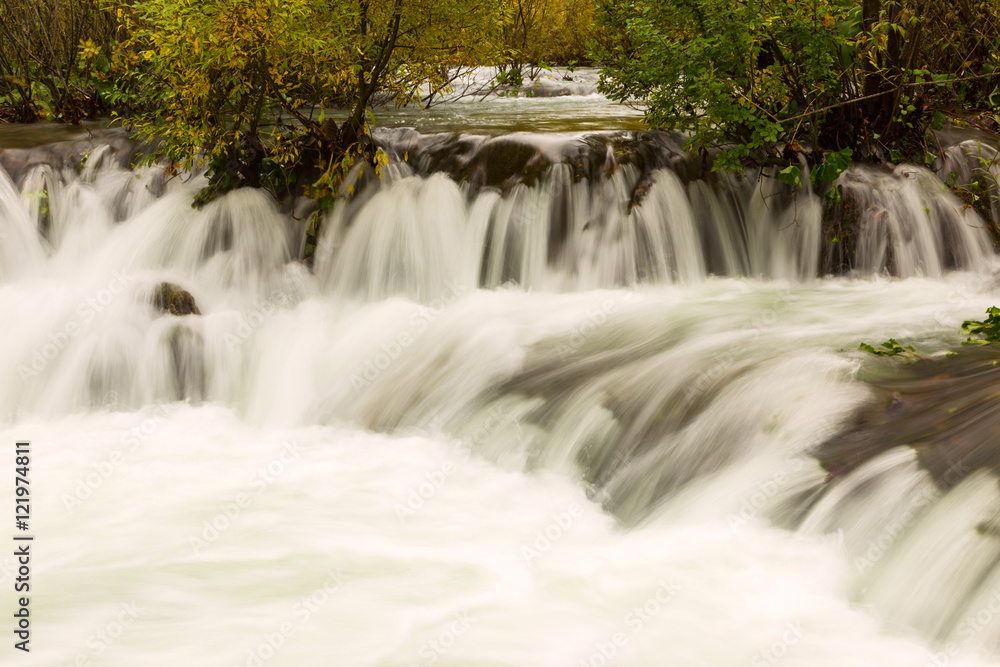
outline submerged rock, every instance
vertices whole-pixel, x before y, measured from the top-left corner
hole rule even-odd
[[[172,283],[162,282],[155,289],[153,296],[153,305],[163,313],[177,316],[181,316],[193,314],[197,316],[201,314],[192,295],[187,291]]]
[[[951,358],[923,360],[902,368],[895,368],[892,376],[868,380],[875,392],[875,398],[857,412],[845,429],[818,447],[814,454],[828,472],[830,480],[843,476],[885,451],[898,447],[909,447],[915,450],[920,465],[930,473],[941,488],[951,488],[974,470],[985,468],[1000,473],[1000,347],[985,346],[981,348],[967,348]]]
[[[167,351],[166,380],[164,388],[173,401],[190,399],[196,401],[203,401],[206,391],[205,345],[203,334],[182,321],[178,320],[165,330],[160,341]],[[191,296],[182,290],[183,294]]]

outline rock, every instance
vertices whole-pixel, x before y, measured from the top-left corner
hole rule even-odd
[[[523,183],[530,187],[535,185],[544,170],[552,164],[544,152],[534,145],[519,138],[499,137],[484,143],[469,165],[468,177],[476,190],[482,187],[493,187],[508,191],[516,184]]]
[[[533,97],[540,98],[561,97],[573,95],[575,93],[568,87],[543,87],[539,86],[534,88],[530,91]]]
[[[153,296],[153,305],[163,313],[177,316],[181,316],[193,314],[197,316],[201,314],[192,295],[187,291],[172,283],[162,282],[155,289]]]
[[[0,148],[0,165],[15,183],[20,183],[31,169],[39,165],[48,165],[55,173],[67,169],[75,169],[80,167],[85,156],[102,147],[107,147],[104,158],[109,164],[112,160],[120,169],[129,169],[139,156],[144,154],[149,148],[127,137],[114,134],[91,139],[67,141],[26,148]]]
[[[866,381],[873,390],[872,399],[858,410],[839,432],[814,450],[813,454],[830,474],[827,481],[841,477],[892,448],[905,446],[915,450],[919,464],[929,472],[941,489],[951,488],[973,471],[984,468],[995,474],[1000,473],[1000,411],[996,411],[997,385],[1000,380],[1000,349],[993,345],[963,347],[956,356],[922,360],[903,366],[896,363],[886,364]]]

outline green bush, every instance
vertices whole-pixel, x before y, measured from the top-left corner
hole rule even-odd
[[[598,54],[604,63],[603,89],[614,99],[647,104],[646,118],[651,126],[688,132],[695,147],[727,146],[728,151],[716,164],[717,168],[739,169],[744,158],[769,154],[787,165],[800,143],[809,143],[815,163],[827,151],[851,150],[856,159],[921,159],[925,153],[927,130],[939,129],[945,114],[960,115],[969,107],[996,108],[1000,38],[997,28],[998,0],[956,3],[932,0],[602,0],[601,21],[612,36],[598,44]]]
[[[111,57],[118,34],[118,22],[114,12],[100,0],[0,0],[0,119],[28,122],[41,118],[71,122],[106,112],[106,96],[112,89]]]
[[[264,185],[275,191],[286,187],[295,173],[315,172],[313,194],[324,204],[329,204],[349,166],[358,158],[368,160],[377,172],[382,165],[369,138],[368,111],[376,94],[407,101],[418,84],[444,85],[450,67],[493,55],[491,42],[486,38],[495,22],[495,7],[484,0],[140,0],[124,16],[130,38],[122,44],[117,57],[123,65],[116,100],[132,107],[122,120],[141,137],[158,138],[159,154],[186,166],[207,159],[212,183],[196,204],[235,187]],[[325,117],[324,107],[347,107],[350,117],[340,125]]]

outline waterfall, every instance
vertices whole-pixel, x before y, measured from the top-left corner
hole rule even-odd
[[[327,219],[325,238],[317,261],[331,288],[376,298],[398,293],[419,299],[433,293],[445,278],[492,288],[510,281],[528,289],[567,291],[676,283],[691,284],[713,275],[806,281],[819,277],[823,199],[809,190],[798,192],[759,174],[684,180],[665,164],[670,154],[644,164],[615,162],[610,138],[598,138],[595,151],[604,162],[581,174],[572,164],[595,138],[586,135],[570,138],[558,145],[519,143],[515,151],[526,167],[505,178],[501,187],[474,185],[466,194],[439,173],[417,179],[406,162],[398,165],[400,175],[375,195],[339,204]],[[973,270],[993,255],[988,224],[969,210],[927,170],[903,165],[894,171],[857,166],[844,173],[836,184],[854,212],[849,266],[859,275],[940,276],[947,270]],[[461,144],[446,158],[437,138],[390,135],[385,144],[397,156],[420,151],[418,174],[440,165],[459,176],[498,152],[493,142]],[[516,177],[535,169],[537,177]],[[489,183],[498,180],[488,175],[478,179]],[[509,153],[514,139],[504,138]]]
[[[957,346],[959,325],[999,300],[990,226],[923,168],[854,166],[836,181],[837,194],[789,187],[760,171],[731,176],[706,171],[681,152],[675,137],[624,132],[489,137],[390,130],[376,136],[392,160],[380,180],[358,175],[356,194],[326,212],[312,265],[299,257],[308,223],[261,190],[238,189],[197,210],[190,206],[205,176],[123,167],[120,145],[94,149],[80,162],[39,159],[0,175],[0,409],[5,437],[33,440],[39,574],[53,602],[32,611],[53,641],[37,643],[45,665],[108,654],[108,664],[173,664],[195,651],[209,664],[345,664],[651,665],[782,664],[935,664],[941,655],[970,666],[997,654],[1000,622],[990,607],[1000,581],[996,525],[1000,496],[991,439],[991,350],[957,358],[940,374],[861,354],[857,344],[895,337],[934,358]],[[121,637],[98,652],[87,640],[134,601],[140,611]],[[196,314],[172,315],[157,300],[165,286],[197,304]],[[943,169],[961,171],[969,145],[951,150]],[[952,436],[966,454],[945,466]]]

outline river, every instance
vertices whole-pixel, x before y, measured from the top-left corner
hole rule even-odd
[[[300,262],[304,222],[291,220],[262,192],[240,190],[198,212],[189,207],[201,177],[165,179],[161,169],[126,170],[99,150],[78,170],[40,166],[0,181],[0,442],[31,441],[31,653],[16,651],[8,612],[0,655],[10,665],[442,667],[953,666],[992,664],[1000,634],[1000,546],[982,524],[998,516],[996,474],[973,470],[949,491],[938,487],[909,448],[891,448],[844,477],[831,479],[811,454],[873,396],[863,374],[904,361],[866,356],[857,346],[896,337],[933,356],[958,345],[960,324],[1000,301],[999,266],[983,223],[917,168],[848,172],[844,187],[864,188],[874,225],[847,275],[824,275],[819,196],[786,201],[772,182],[731,178],[709,183],[621,163],[596,179],[580,179],[562,159],[589,131],[634,131],[637,115],[590,94],[448,107],[418,122],[406,111],[385,119],[383,141],[393,156],[382,186],[331,212],[311,268]],[[537,182],[463,186],[408,153],[435,143],[434,125],[469,137],[475,151],[498,139],[517,141],[551,157]],[[154,287],[165,280],[191,292],[201,314],[174,317],[152,307]],[[6,545],[0,558],[4,610],[12,609],[17,560]],[[13,453],[0,503],[14,506]]]

